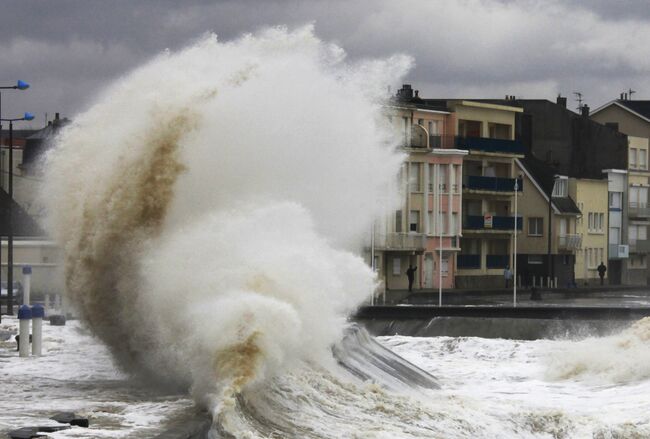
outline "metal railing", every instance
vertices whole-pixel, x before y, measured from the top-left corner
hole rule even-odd
[[[488,224],[486,228],[485,216],[474,216],[468,215],[463,220],[463,229],[478,230],[486,229],[487,230],[493,229],[494,230],[513,230],[515,223],[515,218],[508,216],[492,216],[492,225]],[[523,217],[517,217],[517,230],[522,230],[523,226]]]
[[[457,257],[457,265],[458,269],[481,269],[481,255],[468,255],[458,254]]]
[[[645,240],[629,239],[629,250],[630,252],[639,253],[650,253],[650,240]]]
[[[487,152],[517,154],[524,154],[525,150],[524,146],[521,142],[516,140],[498,139],[478,137],[465,137],[457,136],[455,142],[456,148],[472,150],[477,150]]]
[[[492,255],[488,254],[486,257],[486,266],[488,269],[503,268],[508,267],[510,259],[509,255]]]
[[[380,249],[395,250],[399,250],[420,251],[425,249],[426,245],[426,237],[424,234],[416,233],[388,233],[386,234],[381,234],[375,235],[375,247]]]
[[[518,188],[518,192],[523,191],[523,180],[521,179],[482,176],[467,176],[466,188],[473,190],[480,190],[504,192],[514,192],[515,181],[517,181]]]
[[[640,218],[641,217],[645,218],[650,217],[650,209],[645,202],[635,202],[631,201],[629,204],[629,208],[628,210],[629,216],[634,217]]]
[[[577,234],[568,234],[564,235],[558,236],[558,248],[570,250],[575,250],[581,248],[582,244],[582,236]]]

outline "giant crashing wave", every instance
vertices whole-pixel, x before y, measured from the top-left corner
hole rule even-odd
[[[351,404],[370,403],[363,425],[379,403],[386,408],[394,403],[385,391],[415,386],[436,387],[433,378],[378,345],[365,332],[353,327],[344,338],[347,316],[376,289],[376,276],[356,253],[374,219],[394,205],[393,183],[402,161],[383,110],[385,84],[395,83],[411,64],[406,56],[349,65],[339,47],[319,41],[310,26],[290,32],[278,27],[222,44],[212,34],[177,53],[165,52],[106,89],[89,108],[64,129],[43,162],[45,177],[42,199],[47,209],[47,228],[64,249],[66,290],[71,302],[87,325],[111,350],[121,367],[158,385],[186,388],[213,416],[212,436],[255,437],[342,437],[317,427],[316,419],[343,420]]]

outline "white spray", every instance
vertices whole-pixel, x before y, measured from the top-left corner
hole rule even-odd
[[[399,57],[352,66],[343,62],[343,50],[316,39],[310,26],[291,32],[279,27],[222,44],[213,35],[176,54],[165,53],[114,84],[62,134],[46,160],[45,200],[49,210],[48,227],[65,249],[67,290],[91,327],[104,340],[127,368],[137,364],[160,378],[191,385],[200,400],[217,391],[230,396],[251,383],[258,382],[303,359],[318,359],[340,335],[345,317],[369,295],[376,278],[362,259],[344,249],[360,249],[360,237],[368,232],[373,219],[392,203],[389,189],[403,158],[395,153],[381,109],[384,86],[393,83],[409,68],[410,59]],[[229,398],[210,399],[218,410]]]

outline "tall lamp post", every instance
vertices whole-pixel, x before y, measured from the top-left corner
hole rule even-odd
[[[0,86],[0,90],[10,89],[17,90],[26,90],[30,85],[26,82],[21,80],[17,80],[16,84],[11,86]],[[0,147],[2,144],[1,138],[2,132],[2,94],[0,91]],[[3,179],[2,172],[4,169],[1,159],[0,160],[0,188],[2,185]],[[0,268],[1,266],[1,250],[2,236],[0,233]],[[8,288],[8,298],[10,293],[12,298],[13,295],[13,291],[9,292],[12,288]],[[1,279],[1,269],[0,271],[0,281]],[[11,310],[11,314],[13,314],[13,310]],[[13,145],[10,145],[11,150]],[[0,316],[1,314],[1,308],[0,310]],[[0,319],[1,322],[1,316]]]
[[[4,119],[0,118],[0,122],[4,121],[9,122],[9,167],[8,184],[9,204],[7,212],[8,216],[8,253],[7,276],[7,314],[13,315],[13,201],[13,128],[13,122],[18,121],[29,121],[34,119],[34,116],[30,113],[25,112],[23,117],[18,118]]]
[[[513,239],[513,303],[513,307],[517,307],[517,240],[518,218],[517,205],[519,186],[518,182],[518,178],[515,178],[514,189],[514,216]]]

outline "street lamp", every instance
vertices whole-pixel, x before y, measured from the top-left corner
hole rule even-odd
[[[8,254],[7,277],[7,314],[13,315],[13,148],[13,122],[18,121],[30,121],[34,119],[33,114],[26,112],[22,117],[18,118],[4,119],[0,118],[0,122],[6,121],[9,122],[9,163],[8,186],[9,201],[8,212]]]
[[[29,88],[29,84],[26,82],[21,80],[17,80],[16,84],[11,86],[0,86],[0,90],[6,89],[21,90],[25,90]],[[0,91],[0,146],[2,143],[2,94]],[[3,168],[1,158],[0,159],[0,188],[2,185],[2,180],[3,182],[2,173]],[[13,288],[8,288],[8,298],[10,294],[13,299]],[[0,234],[0,262],[1,260],[1,247],[2,237]],[[13,145],[10,145],[10,150],[13,150]],[[0,281],[1,279],[1,269],[0,271]],[[1,268],[1,261],[0,266]]]

